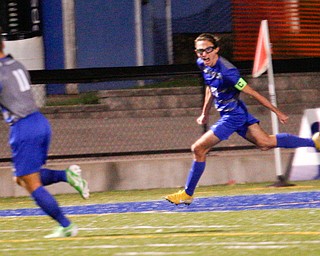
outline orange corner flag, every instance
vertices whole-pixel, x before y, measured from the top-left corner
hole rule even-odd
[[[256,78],[263,74],[268,69],[271,59],[270,44],[268,26],[267,20],[262,20],[261,23],[258,38],[256,50],[255,54],[253,70],[252,71],[252,76]]]

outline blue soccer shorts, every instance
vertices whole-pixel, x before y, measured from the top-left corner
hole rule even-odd
[[[10,138],[9,142],[11,147],[12,154],[12,158],[14,170],[14,175],[19,177],[40,171],[40,169],[46,162],[50,143],[51,135],[51,130],[50,125],[47,119],[39,112],[36,112],[31,114],[26,117],[21,119],[16,123],[10,126]]]
[[[241,137],[245,138],[249,126],[255,123],[259,123],[260,121],[253,116],[249,113],[248,113],[246,109],[241,107],[238,107],[238,108],[229,112],[221,113],[221,117],[215,124],[211,126],[211,130],[213,131],[214,135],[218,137],[222,142],[222,140],[226,140],[235,132],[237,132]]]

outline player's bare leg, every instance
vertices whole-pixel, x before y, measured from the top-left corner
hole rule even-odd
[[[212,147],[221,141],[215,136],[211,130],[206,132],[203,136],[194,143],[191,148],[193,152],[194,158],[190,172],[186,182],[185,189],[172,194],[166,196],[165,199],[170,202],[177,205],[180,204],[184,204],[188,205],[192,203],[194,191],[199,180],[200,180],[201,176],[204,171],[205,167],[206,155]]]
[[[292,134],[286,133],[281,133],[274,135],[270,135],[265,132],[260,126],[260,125],[256,123],[248,127],[248,130],[246,135],[246,139],[251,142],[255,144],[259,149],[264,150],[268,150],[276,147],[283,148],[288,148],[309,147],[318,147],[314,138],[302,138]]]

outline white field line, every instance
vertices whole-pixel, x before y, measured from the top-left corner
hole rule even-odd
[[[162,232],[163,230],[178,229],[199,229],[222,228],[238,228],[242,226],[240,225],[184,225],[186,226],[180,225],[176,225],[172,226],[133,226],[111,227],[104,227],[106,228],[98,227],[83,227],[78,229],[81,231],[92,231],[107,230],[105,231],[112,230],[139,230],[148,229],[152,230],[156,229],[155,233],[156,232]],[[52,231],[52,228],[48,228],[46,229],[42,228],[38,227],[40,228],[30,229],[16,229],[4,230],[0,230],[0,233],[12,233],[27,232],[48,231]],[[289,224],[285,223],[275,223],[271,224],[265,224],[262,226],[291,226],[293,227],[298,226],[296,227],[302,226],[298,223],[293,223]],[[309,223],[311,224],[309,225],[316,226],[320,225],[320,223]]]
[[[233,249],[237,250],[241,249],[242,250],[246,249],[248,250],[265,249],[284,249],[290,247],[285,245],[281,246],[259,246],[253,245],[251,246],[225,246],[224,249]]]
[[[151,211],[131,212],[120,212],[122,213],[115,212],[111,213],[85,214],[67,214],[67,216],[80,217],[91,217],[100,216],[117,215],[122,214],[120,215],[133,214],[131,213],[138,214],[181,214],[181,212],[177,211],[164,211],[158,210],[160,211]],[[15,221],[18,218],[24,219],[33,218],[44,217],[47,215],[36,215],[32,216],[1,216],[1,219],[11,220]],[[206,212],[222,213],[229,212],[234,212],[243,211],[241,210],[216,210],[212,211],[203,211]],[[249,206],[248,207],[247,211],[250,208],[257,208],[256,210],[260,210],[258,208],[262,207],[267,206],[274,206],[274,204],[267,205],[267,204],[261,205],[263,204],[259,205],[255,205]],[[319,211],[320,209],[318,208],[310,208],[307,207],[302,209],[308,209],[314,211]],[[293,209],[269,209],[272,210],[290,211]],[[314,202],[308,202],[308,204],[314,204]],[[291,203],[294,204],[302,204],[300,203],[294,202],[296,203]],[[316,202],[318,202],[319,204],[320,200]],[[282,205],[286,205],[288,204],[284,204]],[[265,210],[267,209],[263,209],[261,210]]]
[[[138,248],[142,247],[144,248],[148,247],[152,248],[156,248],[163,247],[161,248],[170,247],[199,247],[220,246],[225,249],[277,249],[287,248],[310,244],[319,244],[320,240],[314,240],[310,241],[297,241],[271,242],[273,241],[265,242],[234,242],[236,241],[228,242],[223,242],[201,243],[182,243],[160,244],[155,244],[133,245],[117,245],[107,244],[103,245],[81,246],[67,246],[68,250],[75,249],[75,250],[82,249],[105,249],[134,248]],[[17,247],[13,248],[0,249],[0,252],[25,251],[36,251],[47,250],[41,247],[25,248],[20,248]],[[65,245],[60,247],[56,247],[55,250],[64,250],[66,249]]]
[[[12,248],[0,249],[0,252],[11,252],[26,251],[42,251],[47,250],[47,248],[37,247],[38,248],[33,247],[31,248]]]
[[[79,230],[86,231],[108,230],[127,230],[131,229],[135,230],[142,229],[157,229],[160,233],[161,229],[182,229],[193,228],[202,229],[215,228],[237,228],[241,226],[237,225],[195,225],[181,226],[175,225],[177,226],[131,226],[115,227],[98,228],[89,227],[91,228],[82,227],[84,228],[79,228]],[[52,231],[52,229],[48,229],[38,228],[36,229],[24,229],[18,230],[20,229],[8,230],[0,230],[0,233],[10,233],[25,232],[46,231]]]
[[[111,227],[104,227],[106,228],[98,227],[80,227],[79,230],[86,231],[108,230],[131,230],[129,229],[135,230],[152,229],[156,229],[157,232],[161,232],[161,230],[172,229],[186,229],[191,228],[198,229],[219,228],[238,228],[242,226],[240,225],[183,225],[161,226],[147,226],[141,225],[143,226],[133,226]],[[0,230],[0,233],[8,233],[27,232],[48,231],[52,231],[52,228],[48,229],[41,228],[39,227],[40,228],[30,229],[16,229],[4,230]],[[293,227],[298,226],[296,227],[302,226],[298,223],[273,223],[271,224],[263,224],[263,226],[291,226]],[[311,223],[308,225],[316,226],[320,225],[320,223]]]
[[[185,229],[192,228],[199,229],[218,228],[237,228],[241,226],[237,225],[188,225],[184,226],[180,225],[176,225],[174,226],[127,226],[119,227],[99,228],[80,228],[80,230],[85,230],[90,231],[91,229],[94,230],[118,230],[122,230],[135,229],[133,230],[142,229]]]
[[[227,246],[231,246],[235,245],[236,246],[250,246],[254,245],[263,246],[287,245],[291,245],[312,244],[319,244],[320,240],[312,240],[308,241],[287,241],[279,242],[275,241],[259,242],[234,242],[236,241],[228,242],[217,242],[207,243],[209,242],[203,243],[188,243],[184,244],[180,243],[181,244],[176,243],[168,244],[147,244],[143,246],[158,247],[173,247],[178,246],[176,247],[193,246],[201,246],[199,247],[205,246],[220,245]]]

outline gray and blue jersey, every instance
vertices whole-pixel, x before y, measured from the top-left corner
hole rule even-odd
[[[34,112],[38,111],[38,107],[37,107],[32,94],[29,74],[26,70],[22,64],[15,60],[10,56],[10,55],[0,59],[0,105],[2,113],[4,118],[7,123],[12,124]]]
[[[22,64],[15,60],[10,56],[0,59],[0,105],[5,121],[10,124],[9,141],[11,148],[14,171],[14,176],[22,176],[39,171],[41,167],[46,161],[51,138],[51,127],[46,117],[39,112],[33,97],[31,89],[29,74]]]

